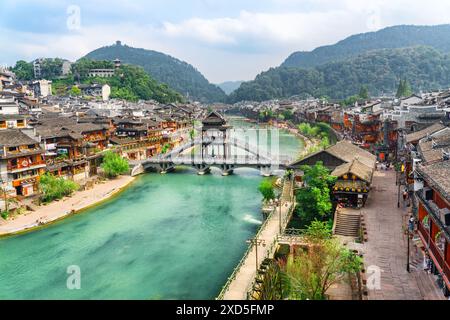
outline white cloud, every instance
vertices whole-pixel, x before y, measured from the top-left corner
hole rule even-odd
[[[352,25],[352,21],[348,19],[350,15],[344,11],[305,13],[281,13],[277,14],[265,13],[255,13],[246,11],[242,11],[237,18],[228,18],[206,19],[194,18],[183,21],[179,23],[164,23],[163,30],[167,35],[175,38],[192,39],[209,44],[228,45],[249,45],[248,41],[257,42],[263,42],[272,44],[293,45],[299,46],[302,42],[311,44],[320,42],[322,40],[333,38],[348,32]],[[318,33],[312,37],[311,30],[333,31],[326,33]],[[337,25],[341,28],[336,29]]]
[[[173,16],[149,21],[136,18],[137,12],[141,18],[150,12],[156,15],[154,10],[169,10],[165,7],[144,4],[141,0],[130,9],[126,3],[114,2],[108,8],[108,15],[104,15],[100,18],[89,6],[82,5],[82,22],[80,30],[55,33],[49,33],[3,29],[0,23],[0,42],[8,44],[2,48],[2,59],[6,59],[9,63],[21,58],[29,60],[41,56],[59,56],[75,60],[92,50],[104,45],[112,44],[116,40],[121,40],[130,45],[164,52],[193,64],[213,82],[220,82],[226,80],[247,80],[270,67],[278,65],[293,51],[310,50],[322,45],[332,44],[352,34],[376,30],[386,26],[402,24],[432,24],[449,23],[450,1],[432,0],[423,1],[391,0],[373,0],[369,2],[358,0],[278,0],[262,1],[260,6],[256,0],[253,8],[232,4],[234,10],[229,9],[227,14],[220,15],[220,10],[225,4],[218,2],[206,1],[204,7],[199,6],[203,1],[198,0],[178,6]],[[179,18],[181,9],[186,11],[183,18]],[[110,13],[117,19],[108,19]],[[87,15],[96,18],[89,21]],[[22,23],[18,15],[17,24]],[[0,11],[9,7],[3,6]],[[194,7],[191,11],[185,8]]]

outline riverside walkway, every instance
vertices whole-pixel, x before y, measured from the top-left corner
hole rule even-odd
[[[259,244],[252,243],[249,248],[218,296],[217,299],[230,300],[246,300],[248,292],[256,276],[256,268],[259,267],[265,258],[272,258],[277,248],[278,243],[278,239],[280,235],[280,220],[281,222],[281,233],[282,235],[288,223],[294,207],[293,183],[290,181],[284,183],[281,201],[281,215],[280,212],[280,206],[276,207],[274,211],[270,214],[263,224],[253,240],[256,240]]]

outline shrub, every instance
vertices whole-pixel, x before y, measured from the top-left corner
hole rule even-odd
[[[105,173],[108,178],[114,178],[122,174],[126,173],[129,169],[129,165],[126,159],[122,158],[119,154],[109,151],[105,153],[101,166]]]
[[[71,180],[68,180],[60,177],[56,177],[48,173],[45,174],[40,177],[40,187],[42,192],[41,199],[44,203],[47,203],[55,200],[60,199],[71,194],[79,188],[78,184],[77,184]]]
[[[275,197],[274,188],[273,184],[273,180],[269,178],[267,178],[262,180],[258,188],[263,197],[265,201],[276,198]]]

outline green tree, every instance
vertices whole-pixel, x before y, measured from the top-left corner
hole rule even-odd
[[[32,80],[34,77],[34,71],[33,64],[27,62],[23,60],[18,60],[12,70],[16,75],[17,79],[22,80]]]
[[[275,198],[274,185],[273,179],[269,178],[266,178],[262,180],[258,188],[259,191],[262,195],[264,200],[267,201]]]
[[[171,147],[171,145],[167,143],[163,145],[161,152],[163,154],[167,153]]]
[[[364,100],[370,99],[369,98],[369,92],[367,86],[363,86],[360,88],[359,97]]]
[[[400,79],[400,82],[397,90],[396,97],[399,98],[408,97],[412,95],[412,91],[410,83],[405,79],[405,80]]]
[[[78,190],[79,186],[74,181],[62,178],[63,177],[56,177],[48,173],[45,174],[40,177],[40,183],[39,187],[42,193],[41,198],[41,202],[47,203],[58,199],[62,199],[65,196],[71,195],[74,191]]]
[[[304,249],[301,249],[294,254],[289,256],[286,264],[282,266],[284,281],[283,291],[286,298],[296,300],[322,300],[326,299],[326,293],[331,286],[344,280],[348,274],[359,272],[362,267],[362,262],[361,258],[349,250],[345,248],[335,239],[331,237],[331,231],[328,225],[323,222],[314,221],[307,230],[303,240],[307,243]]]
[[[304,175],[303,179],[305,186],[296,192],[297,205],[296,210],[297,215],[301,218],[301,222],[303,226],[309,226],[314,220],[326,221],[331,218],[332,203],[331,198],[331,188],[336,180],[336,177],[331,176],[329,170],[323,166],[322,162],[318,162],[315,166],[303,166]]]
[[[126,173],[129,169],[129,165],[126,159],[123,158],[118,154],[111,151],[107,151],[104,156],[101,166],[105,173],[108,178],[114,178],[122,174]]]
[[[72,96],[81,96],[81,90],[76,86],[71,86],[73,87],[69,90],[69,94]]]

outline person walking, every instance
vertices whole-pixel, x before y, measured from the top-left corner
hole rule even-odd
[[[406,189],[405,189],[402,196],[403,198],[403,203],[405,209],[407,205],[408,196],[408,193]]]

